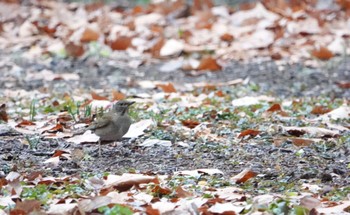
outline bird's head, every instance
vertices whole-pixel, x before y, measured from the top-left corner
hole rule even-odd
[[[133,101],[121,100],[119,101],[113,105],[113,110],[117,113],[123,115],[126,113],[129,107],[130,106],[136,102]]]

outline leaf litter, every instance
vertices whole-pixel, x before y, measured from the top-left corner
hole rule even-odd
[[[338,64],[341,71],[331,75],[331,82],[317,70],[288,63],[300,62],[314,66],[342,56],[331,42],[349,34],[341,27],[347,10],[346,5],[333,11],[322,27],[322,20],[310,16],[310,5],[278,5],[282,2],[268,1],[256,4],[252,9],[233,12],[224,7],[214,7],[210,10],[175,19],[168,13],[143,13],[141,8],[121,12],[113,11],[109,6],[93,7],[92,11],[107,10],[107,14],[99,18],[82,5],[45,1],[37,4],[15,5],[14,14],[29,9],[24,7],[41,8],[49,18],[49,22],[34,13],[24,13],[27,19],[19,25],[13,25],[13,17],[6,15],[1,27],[1,46],[7,48],[0,54],[4,57],[0,67],[4,72],[1,76],[1,120],[7,127],[1,127],[1,213],[31,213],[41,211],[56,214],[96,213],[137,214],[233,214],[261,212],[272,213],[348,213],[349,173],[349,105],[346,88],[340,76],[347,78],[343,68],[348,66],[345,60]],[[88,134],[71,137],[76,128],[87,126],[95,118],[111,107],[112,101],[125,98],[138,102],[129,112],[135,122],[122,142],[103,144],[103,157],[98,157],[96,139]],[[153,61],[158,62],[164,58],[180,57],[185,53],[191,58],[182,61],[170,72],[155,66],[141,67]],[[93,42],[103,37],[99,32],[102,26],[108,26],[106,44],[113,50],[124,50],[125,57]],[[254,57],[280,59],[272,63],[255,62]],[[119,17],[135,19],[129,23],[116,23],[112,21]],[[178,34],[170,39],[162,36],[161,31]],[[22,52],[23,60],[14,58],[14,52]],[[138,63],[130,67],[129,60],[135,57]],[[231,60],[251,61],[248,66]],[[163,28],[168,19],[176,23]],[[243,76],[232,68],[242,68]],[[182,22],[180,31],[172,28]],[[59,56],[77,58],[74,62]],[[293,45],[286,45],[286,38],[293,41]],[[154,10],[164,10],[164,6],[155,6]],[[331,28],[331,21],[336,22],[336,28]],[[217,71],[207,73],[197,72],[206,70]],[[1,3],[6,8],[12,4]],[[183,5],[179,0],[176,8]],[[41,56],[49,54],[45,60]],[[62,10],[57,11],[58,3]]]

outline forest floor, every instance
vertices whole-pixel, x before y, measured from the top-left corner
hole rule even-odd
[[[0,45],[0,214],[96,214],[218,214],[350,214],[350,105],[350,75],[348,17],[350,8],[340,2],[320,1],[316,4],[306,1],[290,2],[265,0],[260,3],[245,4],[235,8],[220,6],[214,7],[209,0],[200,4],[168,1],[150,6],[129,8],[116,5],[67,3],[55,1],[26,1],[0,2]],[[73,135],[109,109],[114,102],[123,99],[134,101],[129,111],[133,123],[122,141],[102,144],[102,156],[98,155],[98,141],[95,135],[88,132]]]
[[[162,175],[171,175],[179,171],[201,169],[219,169],[223,174],[219,178],[224,181],[248,168],[259,175],[243,186],[250,187],[248,193],[256,195],[262,192],[284,193],[288,190],[294,190],[306,183],[316,183],[324,193],[335,192],[341,187],[344,193],[339,195],[347,195],[349,182],[349,131],[335,136],[322,133],[318,134],[295,134],[280,130],[280,125],[298,126],[301,122],[300,117],[309,117],[312,108],[319,105],[336,109],[350,97],[349,90],[339,87],[337,81],[349,77],[347,73],[350,67],[346,59],[342,59],[330,69],[325,65],[319,69],[312,69],[297,65],[289,66],[279,72],[274,62],[266,62],[246,64],[234,62],[224,70],[219,72],[207,72],[193,76],[179,70],[170,74],[159,71],[160,65],[144,66],[131,70],[124,65],[123,61],[117,62],[111,66],[109,59],[92,57],[82,60],[54,59],[49,64],[38,61],[30,62],[7,55],[2,62],[2,80],[0,85],[5,87],[4,91],[16,93],[24,90],[35,94],[41,100],[59,100],[68,92],[73,94],[77,92],[88,95],[91,89],[103,89],[100,94],[107,95],[113,89],[123,92],[131,98],[138,98],[138,102],[131,111],[134,121],[151,118],[159,123],[146,131],[145,135],[139,138],[126,139],[116,144],[103,144],[102,157],[98,157],[97,144],[81,144],[69,143],[66,138],[46,138],[36,134],[9,133],[2,131],[1,140],[1,174],[5,176],[12,171],[28,174],[36,172],[59,177],[82,173],[103,175],[108,172],[119,175],[128,172]],[[170,81],[178,89],[189,84],[208,82],[216,87],[212,89],[197,88],[189,91],[183,88],[180,97],[187,97],[204,93],[212,104],[195,107],[180,111],[171,109],[179,100],[166,98],[162,90],[151,88],[147,90],[136,83],[148,81]],[[79,80],[72,81],[58,80],[46,81],[42,79],[25,80],[25,73],[48,70],[56,74],[69,72],[78,74]],[[299,103],[296,107],[290,106],[285,111],[292,115],[285,118],[271,115],[267,118],[254,112],[258,109],[265,110],[274,103],[293,102]],[[256,98],[263,95],[275,98],[274,102],[265,102],[252,108],[233,107],[232,101],[244,97]],[[186,118],[205,125],[192,134],[181,134],[189,132],[173,125],[165,125],[170,121],[174,122]],[[164,111],[160,115],[148,114],[144,107],[157,92],[162,97],[152,101]],[[59,150],[72,153],[70,159],[61,158],[57,166],[46,161],[53,156]],[[237,138],[238,133],[247,128],[253,128],[263,132],[250,138]],[[170,145],[156,144],[148,146],[141,146],[146,139],[170,140]],[[13,108],[24,99],[8,98],[9,106]],[[301,146],[293,142],[294,136],[306,137],[306,146],[303,139]],[[83,158],[74,159],[74,149],[83,149]],[[233,85],[219,85],[239,78],[243,80]],[[220,97],[209,97],[220,91],[226,96]],[[151,95],[148,99],[139,99],[141,94]],[[313,143],[308,143],[307,138],[319,138]],[[348,126],[349,121],[344,121],[341,125]],[[7,71],[16,71],[17,79],[14,74]],[[315,119],[319,114],[310,116]],[[241,117],[246,118],[246,122],[242,121]],[[232,111],[225,115],[226,110]]]

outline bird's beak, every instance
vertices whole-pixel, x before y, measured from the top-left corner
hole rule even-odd
[[[129,101],[128,107],[129,106],[130,106],[135,103],[137,102],[134,101]]]

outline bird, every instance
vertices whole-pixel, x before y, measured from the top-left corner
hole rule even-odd
[[[99,156],[101,156],[101,141],[118,141],[122,139],[122,138],[128,131],[132,122],[132,121],[129,115],[128,110],[131,105],[135,103],[134,101],[121,100],[114,104],[111,110],[102,115],[102,117],[98,118],[89,125],[85,130],[90,130],[100,137],[99,140]]]

